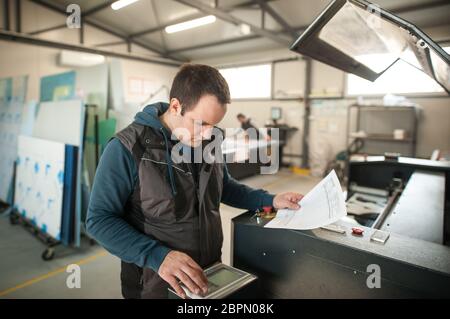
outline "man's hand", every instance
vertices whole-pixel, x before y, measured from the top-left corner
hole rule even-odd
[[[304,197],[301,194],[292,192],[289,192],[285,193],[278,194],[274,197],[273,204],[274,208],[278,209],[282,209],[286,208],[294,210],[298,210],[301,206],[297,203]]]
[[[160,277],[170,284],[177,294],[186,299],[186,295],[179,282],[180,281],[192,292],[198,295],[205,294],[207,293],[207,279],[203,272],[202,268],[190,257],[188,255],[178,251],[170,251],[166,256],[159,268],[158,273]]]

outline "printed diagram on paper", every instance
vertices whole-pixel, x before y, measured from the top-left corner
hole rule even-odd
[[[268,228],[279,228],[303,230],[318,228],[335,222],[347,214],[345,202],[341,187],[338,179],[334,170],[333,170],[306,195],[302,199],[299,203],[302,207],[298,210],[283,209],[278,211],[276,217],[264,226]]]

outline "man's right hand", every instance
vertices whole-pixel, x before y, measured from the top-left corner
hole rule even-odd
[[[202,268],[190,257],[188,255],[178,251],[170,251],[166,256],[159,268],[158,273],[160,277],[170,284],[177,294],[183,298],[186,298],[186,294],[180,285],[180,281],[192,292],[198,295],[205,294],[207,293],[207,279],[203,272]]]

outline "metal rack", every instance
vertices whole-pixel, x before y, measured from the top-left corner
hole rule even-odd
[[[3,212],[10,208],[9,217],[11,225],[21,225],[35,237],[46,245],[46,249],[42,252],[41,257],[44,261],[52,260],[55,256],[55,246],[64,245],[62,241],[58,240],[47,234],[28,219],[22,216],[15,207],[14,198],[14,187],[12,196],[13,200],[11,205],[2,209]],[[98,147],[99,140],[98,125],[98,116],[94,114],[94,140],[96,145],[95,150],[96,161],[95,162],[95,167],[97,167],[99,154]],[[88,118],[88,114],[86,111],[85,116],[83,132],[83,142],[81,147],[84,148],[87,133],[86,131]],[[86,234],[80,232],[80,236],[84,236],[88,238],[90,245],[94,245],[95,241]],[[15,185],[16,171],[17,162],[14,162],[13,173],[13,185]],[[85,108],[96,108],[96,105],[89,104],[85,104]]]
[[[364,105],[354,104],[349,107],[347,125],[347,145],[358,139],[362,142],[362,146],[359,152],[371,155],[382,155],[387,152],[394,153],[399,153],[403,156],[416,157],[416,144],[418,121],[418,109],[413,106],[394,106],[372,105]],[[396,129],[404,130],[406,134],[405,138],[396,139],[393,133]],[[362,131],[366,133],[364,136],[355,136],[354,133]]]

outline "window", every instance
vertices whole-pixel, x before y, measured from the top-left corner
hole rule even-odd
[[[228,83],[230,89],[231,99],[237,99],[262,98],[271,98],[271,85],[272,69],[271,64],[264,64],[262,65],[249,66],[219,69],[220,71]]]
[[[347,81],[347,95],[376,94],[387,94],[430,93],[437,93],[444,92],[441,86],[430,77],[428,75],[402,60],[400,60],[378,78],[375,82],[368,81],[352,74],[348,74]],[[374,62],[383,60],[383,56],[374,54],[363,58],[373,60]],[[418,65],[411,59],[407,59],[414,65]],[[450,53],[450,47],[448,47],[443,49]]]

